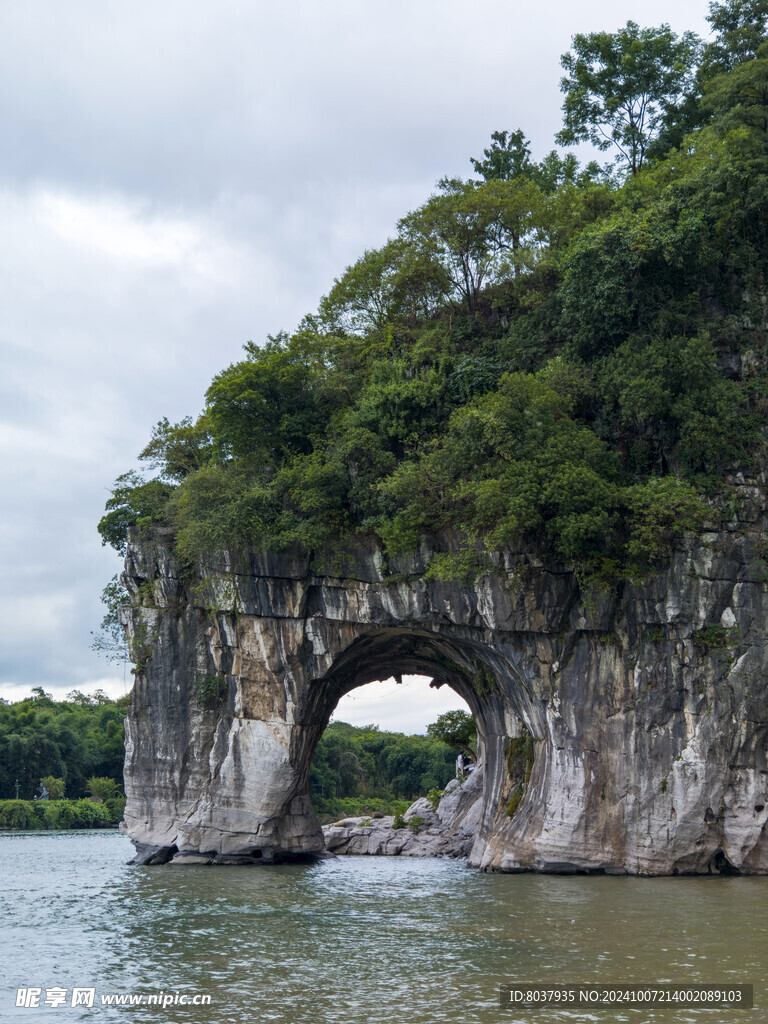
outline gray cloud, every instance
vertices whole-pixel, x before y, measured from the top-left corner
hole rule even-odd
[[[222,0],[219,4],[33,0],[0,8],[0,129],[4,143],[0,172],[0,356],[0,695],[15,697],[38,683],[59,693],[107,683],[121,693],[123,674],[89,652],[90,632],[102,618],[98,593],[119,566],[94,532],[112,479],[130,467],[157,419],[197,413],[212,375],[239,356],[243,342],[293,327],[364,248],[382,244],[404,212],[423,201],[443,174],[467,174],[494,129],[522,126],[542,156],[560,124],[559,59],[574,32],[616,27],[628,18],[705,31],[703,2],[585,3],[577,11],[559,0],[545,9],[494,0],[480,0],[471,9],[456,0],[398,0],[382,6],[342,0],[282,6]]]

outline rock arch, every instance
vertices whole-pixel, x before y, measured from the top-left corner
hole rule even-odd
[[[309,764],[317,742],[339,697],[365,682],[399,673],[421,672],[463,695],[476,717],[485,755],[484,813],[469,863],[486,869],[655,873],[768,870],[768,798],[766,656],[761,630],[768,608],[768,588],[757,576],[760,558],[755,536],[743,534],[695,539],[677,553],[668,571],[638,585],[624,585],[605,595],[584,594],[568,567],[546,568],[522,551],[497,552],[489,571],[473,582],[444,582],[424,575],[434,550],[427,544],[406,558],[386,560],[374,537],[359,537],[342,555],[304,552],[223,554],[188,579],[175,566],[171,535],[130,536],[124,578],[133,602],[122,614],[138,666],[126,731],[126,831],[137,847],[137,862],[263,862],[322,853],[322,836],[307,794]],[[437,550],[451,550],[459,541],[449,535],[433,541]]]
[[[306,723],[306,728],[296,732],[294,763],[299,766],[303,786],[318,742],[340,698],[357,688],[379,679],[413,674],[430,676],[433,688],[447,685],[466,701],[476,722],[481,759],[484,765],[484,810],[480,834],[482,838],[491,833],[493,810],[499,802],[506,779],[505,748],[510,735],[518,736],[528,729],[509,708],[491,670],[487,651],[473,640],[416,628],[408,629],[401,626],[381,626],[365,630],[340,653],[324,677],[312,681],[300,712],[301,721]]]

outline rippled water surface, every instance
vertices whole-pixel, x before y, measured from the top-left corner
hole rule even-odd
[[[397,858],[341,858],[312,865],[273,867],[128,867],[131,845],[115,832],[0,834],[0,921],[3,961],[0,1020],[55,1021],[108,1020],[223,1022],[343,1022],[479,1022],[638,1021],[768,1021],[768,992],[763,982],[768,966],[768,878],[647,879],[480,874],[452,861]],[[754,983],[756,1011],[690,1010],[597,1010],[589,1014],[548,1009],[518,1011],[499,1008],[497,986],[521,981]],[[69,1007],[15,1008],[17,987],[55,988],[94,987],[96,1005],[105,994],[210,994],[211,1006]]]

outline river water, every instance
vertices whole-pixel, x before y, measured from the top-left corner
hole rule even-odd
[[[768,1021],[768,878],[634,878],[481,874],[453,861],[354,857],[303,865],[250,867],[127,867],[132,847],[116,832],[0,834],[0,926],[3,960],[0,1021],[161,1021],[203,1024],[308,1024],[380,1022],[437,1024],[441,1022],[541,1024],[564,1021],[631,1022]],[[537,982],[754,983],[756,1010],[517,1010],[499,1007],[498,985]],[[103,997],[162,994],[166,1000],[210,996],[210,1006],[104,1006]],[[16,1007],[17,989],[40,989],[40,1007]],[[74,988],[93,991],[94,1005],[70,1006]],[[66,990],[66,1005],[45,1005],[45,1000],[53,989]]]

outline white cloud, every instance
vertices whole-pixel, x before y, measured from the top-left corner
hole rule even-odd
[[[341,699],[332,716],[333,721],[343,721],[356,726],[378,724],[381,728],[410,734],[425,733],[428,725],[436,720],[439,715],[450,710],[463,710],[469,712],[468,704],[455,692],[446,685],[439,688],[430,688],[430,677],[416,676],[404,676],[401,684],[392,679],[377,681],[355,689]]]
[[[84,265],[92,264],[96,273],[92,285],[102,284],[107,275],[125,285],[125,277],[172,273],[190,291],[208,290],[221,300],[220,292],[242,288],[255,274],[269,272],[265,260],[259,267],[253,247],[223,235],[217,224],[203,211],[158,210],[147,200],[118,193],[89,195],[50,186],[37,186],[22,197],[6,191],[1,204],[16,207],[27,228],[33,225],[32,242],[44,239],[61,260],[64,255],[76,272],[75,278],[82,284]]]

